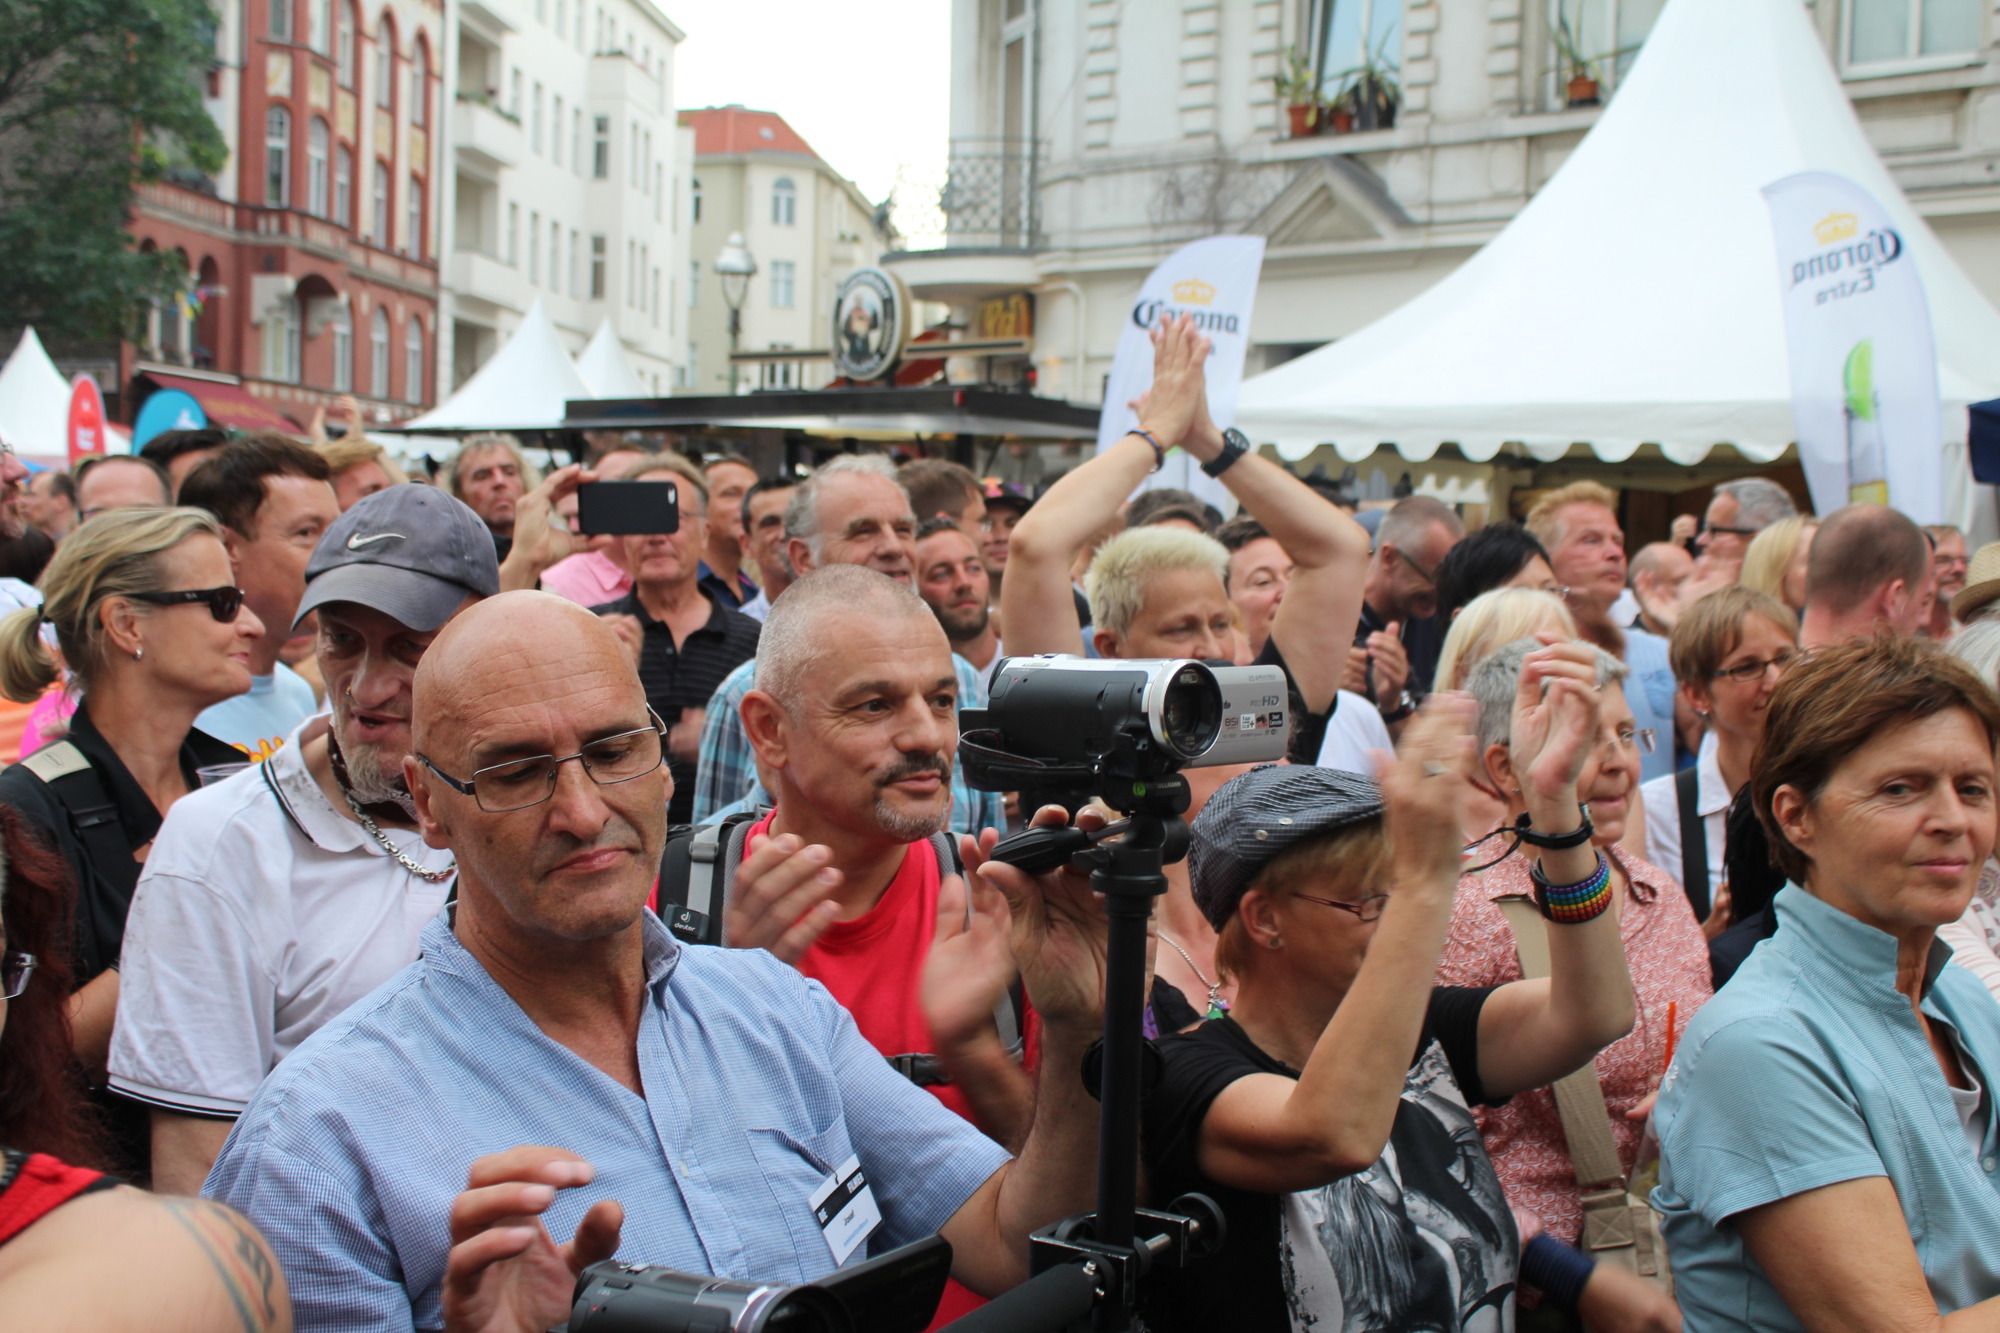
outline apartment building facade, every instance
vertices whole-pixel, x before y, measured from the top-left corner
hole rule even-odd
[[[695,169],[691,192],[692,246],[684,271],[690,337],[686,375],[675,385],[679,392],[709,394],[764,388],[821,388],[834,374],[829,359],[777,359],[731,367],[728,299],[713,266],[732,236],[740,235],[757,269],[745,287],[739,311],[741,350],[761,353],[830,349],[833,299],[840,282],[855,269],[875,263],[884,246],[874,207],[854,184],[832,169],[780,115],[738,106],[682,111],[681,123],[693,137]]]
[[[438,346],[437,189],[446,0],[227,0],[217,6],[213,62],[204,76],[207,105],[230,149],[228,165],[216,179],[178,177],[141,186],[130,230],[140,248],[174,253],[187,277],[182,293],[152,309],[139,339],[123,348],[118,378],[126,416],[156,387],[181,387],[202,400],[212,420],[248,428],[305,426],[315,412],[351,392],[374,421],[404,418],[435,399]]]
[[[541,300],[570,351],[580,351],[601,323],[608,319],[641,382],[666,394],[684,373],[688,328],[681,286],[688,268],[691,151],[676,123],[673,95],[675,51],[684,34],[652,0],[455,0],[448,58],[451,110],[444,235],[442,326],[448,394],[490,356],[536,300]]]

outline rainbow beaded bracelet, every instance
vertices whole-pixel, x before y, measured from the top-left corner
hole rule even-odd
[[[1531,867],[1531,879],[1537,887],[1536,902],[1546,920],[1562,924],[1582,924],[1594,919],[1608,909],[1611,903],[1611,879],[1609,863],[1603,852],[1598,851],[1596,871],[1584,881],[1570,885],[1552,885],[1544,876],[1538,863]]]

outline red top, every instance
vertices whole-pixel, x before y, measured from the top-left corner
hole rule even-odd
[[[0,1164],[0,1244],[11,1240],[63,1204],[84,1193],[117,1183],[100,1172],[72,1166],[46,1154],[21,1155],[9,1150]]]
[[[897,875],[871,910],[856,918],[831,924],[797,962],[799,972],[820,982],[852,1014],[863,1037],[886,1057],[910,1053],[935,1053],[936,1047],[920,1003],[921,975],[936,927],[941,878],[935,851],[927,840],[910,844]],[[972,1119],[970,1105],[956,1086],[936,1085],[926,1089],[961,1117]],[[743,846],[746,861],[767,833],[775,812],[753,825]]]

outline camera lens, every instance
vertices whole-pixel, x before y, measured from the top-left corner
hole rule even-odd
[[[1222,721],[1220,691],[1211,672],[1200,664],[1191,662],[1176,670],[1159,696],[1156,731],[1156,739],[1183,762],[1199,759],[1219,738]]]

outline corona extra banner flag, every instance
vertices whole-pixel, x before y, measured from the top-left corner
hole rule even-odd
[[[1187,244],[1152,271],[1128,312],[1107,383],[1100,419],[1098,451],[1105,450],[1139,423],[1129,404],[1147,390],[1153,375],[1153,353],[1148,333],[1157,322],[1183,314],[1193,315],[1198,330],[1215,345],[1207,369],[1207,398],[1210,415],[1220,427],[1233,425],[1265,243],[1264,238],[1253,236],[1213,236]],[[1229,513],[1234,508],[1226,490],[1183,453],[1176,453],[1141,488],[1183,487]]]
[[[1853,182],[1830,172],[1804,172],[1778,180],[1764,189],[1774,229],[1788,336],[1795,431],[1814,507],[1822,516],[1857,500],[1891,505],[1919,523],[1943,522],[1942,423],[1932,325],[1920,274],[1893,222],[1873,197]]]
[[[72,468],[84,457],[107,453],[106,413],[101,393],[93,376],[81,372],[72,380],[72,392],[67,419],[68,458]]]

